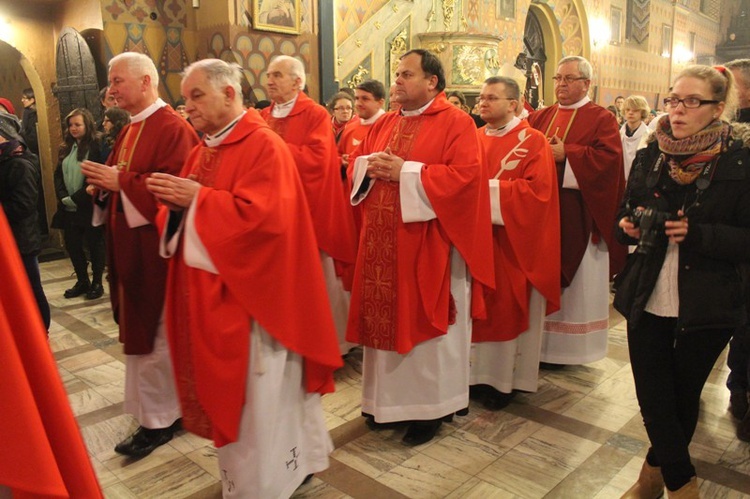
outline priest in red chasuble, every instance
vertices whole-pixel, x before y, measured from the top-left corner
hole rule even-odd
[[[160,253],[170,259],[166,319],[185,428],[216,443],[225,497],[289,497],[308,475],[326,469],[333,446],[327,431],[320,400],[321,394],[333,391],[333,371],[342,365],[313,228],[295,163],[287,147],[256,112],[243,110],[239,66],[208,58],[187,67],[181,88],[192,124],[205,134],[202,144],[193,150],[179,177],[167,174],[154,174],[146,185],[165,204],[158,215],[162,234]]]
[[[297,59],[287,56],[277,56],[270,64],[267,71],[267,93],[272,102],[271,106],[262,110],[261,115],[275,132],[284,139],[294,158],[305,192],[321,256],[331,308],[336,326],[342,355],[346,354],[352,346],[344,340],[348,308],[352,269],[356,253],[356,236],[352,209],[346,202],[346,195],[342,193],[339,158],[327,110],[303,93],[306,77],[303,64]]]
[[[127,52],[114,57],[109,64],[109,93],[116,99],[118,106],[131,114],[131,123],[121,131],[106,165],[85,161],[81,168],[91,184],[99,189],[94,217],[94,225],[106,222],[109,278],[111,302],[126,356],[125,396],[124,410],[135,416],[140,425],[136,432],[115,447],[116,452],[133,457],[143,457],[170,440],[179,426],[180,410],[175,388],[163,320],[166,264],[158,255],[158,234],[155,224],[157,201],[146,188],[145,181],[152,172],[178,173],[198,138],[191,126],[158,97],[158,72],[150,58],[142,54]],[[106,202],[106,214],[99,208]]]
[[[349,156],[364,139],[374,123],[384,115],[385,91],[383,84],[376,80],[368,80],[358,85],[355,89],[355,108],[357,117],[349,122],[342,133],[338,145],[338,150],[341,157],[343,166],[347,167],[349,163]]]
[[[490,177],[489,190],[494,242],[495,290],[486,295],[488,318],[474,321],[472,334],[471,371],[471,397],[480,400],[488,409],[497,410],[507,406],[516,390],[535,392],[537,385],[544,317],[560,309],[560,231],[557,177],[551,148],[543,134],[516,116],[521,103],[520,89],[516,81],[506,77],[491,77],[483,84],[479,98],[480,117],[488,124],[476,131],[482,147],[483,162]]]
[[[469,357],[472,318],[485,314],[481,291],[472,294],[472,285],[493,287],[492,242],[487,176],[479,159],[479,149],[474,122],[467,114],[448,103],[444,93],[445,79],[443,68],[435,55],[422,49],[407,52],[398,63],[395,97],[402,106],[399,113],[388,113],[377,121],[354,153],[352,203],[362,206],[362,226],[347,333],[348,340],[364,345],[362,409],[373,429],[399,422],[409,422],[403,443],[417,445],[433,439],[443,420],[468,407]]]
[[[342,133],[338,145],[338,151],[341,159],[345,190],[347,194],[351,188],[347,174],[349,167],[349,158],[359,144],[363,141],[375,122],[385,114],[383,107],[385,100],[385,90],[383,84],[376,80],[369,80],[359,84],[355,90],[355,106],[357,117],[349,122]],[[354,206],[353,213],[358,234],[361,227],[361,214],[359,206]]]
[[[587,94],[591,84],[592,70],[590,63],[582,57],[572,56],[561,59],[554,77],[557,104],[529,115],[530,125],[545,134],[551,146],[556,164],[560,189],[561,249],[561,310],[545,319],[541,361],[557,365],[577,365],[596,361],[606,357],[609,309],[609,278],[621,269],[626,255],[626,248],[615,241],[614,234],[616,213],[624,187],[622,149],[617,121],[606,109],[591,102]]]

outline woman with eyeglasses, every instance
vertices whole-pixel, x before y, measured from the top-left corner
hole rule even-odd
[[[714,364],[736,328],[744,324],[745,308],[737,265],[750,260],[750,170],[749,129],[730,123],[737,103],[733,75],[723,67],[691,66],[681,72],[664,104],[668,113],[660,119],[647,147],[636,154],[619,215],[619,240],[627,244],[639,244],[616,282],[615,306],[628,320],[628,343],[637,397],[651,445],[636,484],[624,494],[624,498],[658,498],[667,486],[668,497],[699,498],[698,484],[688,448],[697,424],[701,391]]]
[[[329,108],[332,115],[332,128],[337,144],[339,141],[342,133],[347,123],[353,118],[354,98],[346,92],[339,92],[330,100]]]

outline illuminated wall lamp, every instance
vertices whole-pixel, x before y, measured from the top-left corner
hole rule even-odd
[[[596,18],[592,20],[590,27],[591,40],[595,49],[610,43],[611,39],[611,30],[608,22],[601,18]]]

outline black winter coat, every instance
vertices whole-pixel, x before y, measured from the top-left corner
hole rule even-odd
[[[7,157],[0,162],[0,202],[5,212],[20,253],[24,255],[37,255],[41,249],[41,235],[38,223],[38,212],[37,207],[40,179],[38,170],[35,165],[36,157],[25,150],[22,155]]]
[[[678,333],[699,330],[739,327],[745,323],[746,313],[738,265],[750,262],[750,150],[741,139],[731,137],[717,164],[709,186],[699,195],[695,184],[680,186],[669,177],[668,165],[664,165],[655,187],[649,189],[646,183],[647,174],[659,156],[658,144],[655,140],[637,154],[629,178],[624,198],[617,220],[630,214],[630,209],[638,206],[653,207],[676,214],[679,209],[686,211],[689,223],[687,236],[679,246],[678,292],[679,296]],[[631,254],[624,270],[616,279],[615,308],[627,318],[631,327],[637,325],[655,285],[666,254],[667,240],[665,235],[657,247],[649,254]],[[625,244],[638,244],[618,227],[617,236],[619,241]]]

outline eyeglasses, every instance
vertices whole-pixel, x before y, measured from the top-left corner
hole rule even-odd
[[[353,111],[353,108],[351,107],[334,107],[333,110],[336,111]]]
[[[477,98],[477,102],[485,102],[492,103],[501,100],[516,100],[518,99],[503,97],[489,96],[483,97],[485,96],[480,96]]]
[[[668,97],[663,100],[664,106],[671,108],[677,108],[681,102],[685,108],[690,109],[698,108],[706,104],[716,104],[721,101],[715,100],[708,100],[700,99],[696,97],[687,97],[683,99],[680,99],[676,97]]]
[[[567,84],[571,84],[575,81],[584,80],[590,79],[586,77],[576,77],[569,75],[556,75],[552,77],[552,78],[557,85],[563,82]]]

